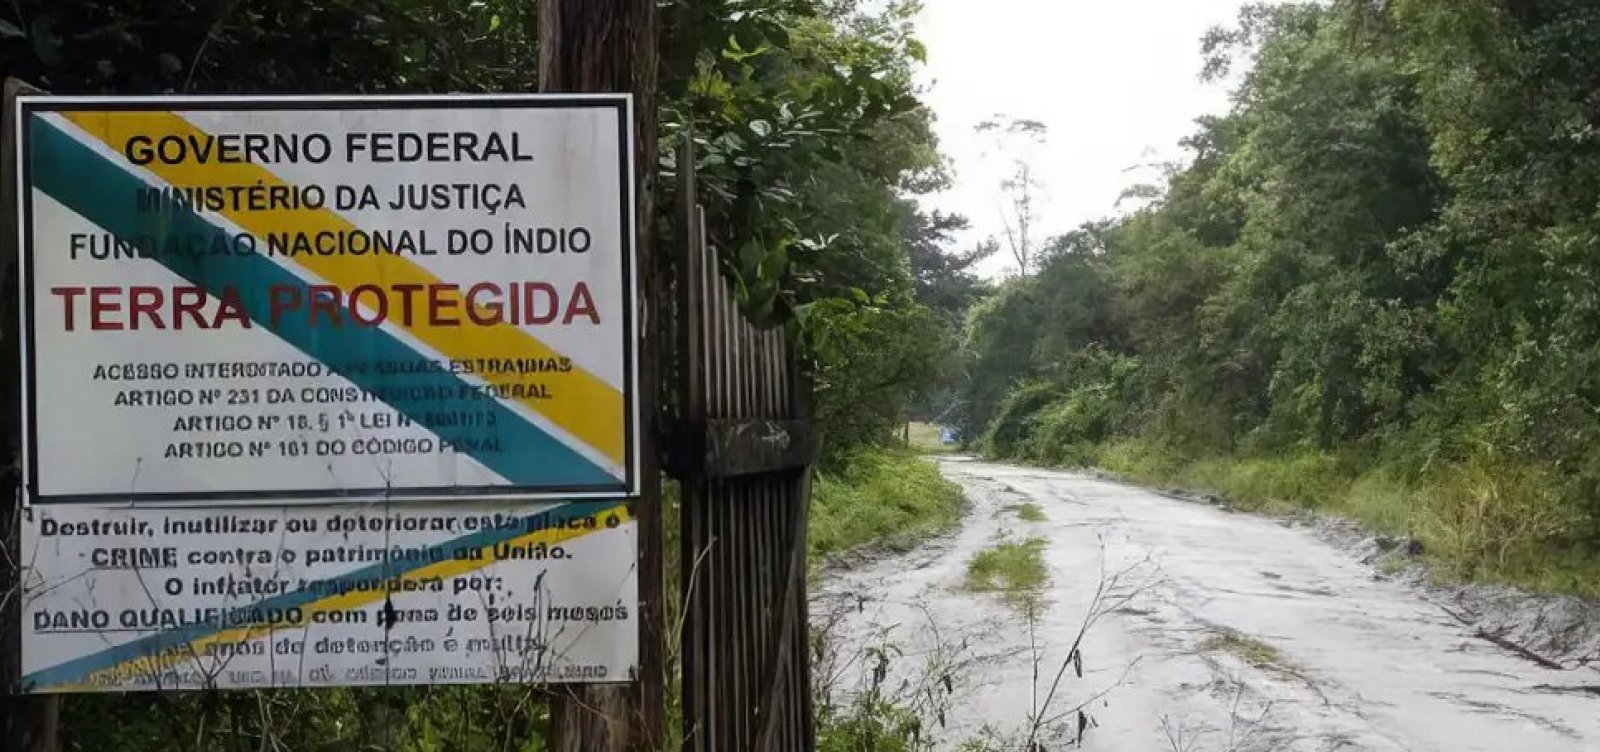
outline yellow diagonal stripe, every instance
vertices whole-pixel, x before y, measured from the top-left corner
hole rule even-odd
[[[573,367],[570,371],[541,373],[550,386],[551,399],[525,398],[521,402],[618,465],[625,463],[624,399],[622,393],[588,371]],[[415,319],[403,329],[449,358],[557,358],[561,355],[532,335],[512,325],[436,327]],[[362,284],[384,284],[391,310],[401,310],[403,296],[387,287],[396,284],[437,284],[441,282],[424,268],[402,256],[382,254],[353,257],[304,254],[288,258],[346,292]],[[174,113],[157,111],[74,111],[63,113],[69,120],[119,154],[130,137],[204,137],[204,132]],[[172,165],[156,160],[143,167],[173,186],[285,186],[289,185],[262,166],[251,163],[200,163],[191,159]],[[219,213],[250,234],[265,239],[267,232],[349,232],[358,228],[331,209],[279,209],[259,211],[225,211]],[[484,375],[485,380],[497,385],[520,384],[521,376],[513,374]],[[467,308],[462,294],[440,296],[454,301],[459,310]]]
[[[208,646],[216,644],[235,644],[251,639],[292,631],[295,627],[278,626],[275,630],[262,626],[245,626],[218,632],[155,655],[138,657],[85,675],[81,681],[40,687],[39,691],[50,693],[95,691],[109,688],[97,683],[101,679],[119,674],[155,675],[182,663],[204,655]],[[508,544],[518,546],[543,543],[552,546],[588,535],[609,532],[630,521],[629,511],[624,504],[597,511],[593,516],[597,520],[618,519],[617,527],[571,528],[564,526],[543,529],[506,541],[499,541],[481,548],[482,557],[477,559],[451,559],[417,568],[395,577],[397,581],[419,582],[434,579],[448,580],[483,568],[497,562],[493,555],[494,546]],[[362,590],[331,596],[313,602],[302,608],[303,619],[308,620],[315,614],[352,610],[381,600],[387,595],[383,590]]]

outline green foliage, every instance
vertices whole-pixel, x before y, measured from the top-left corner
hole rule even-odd
[[[956,526],[967,505],[960,488],[942,477],[934,464],[903,449],[882,448],[858,450],[844,462],[842,471],[820,473],[814,482],[809,534],[809,546],[814,559],[866,546],[904,547]]]
[[[971,262],[941,254],[940,247],[964,219],[921,213],[907,196],[939,186],[943,178],[928,112],[917,99],[911,70],[923,51],[912,35],[913,3],[813,2],[804,0],[719,1],[669,3],[664,16],[663,131],[668,136],[690,131],[698,147],[697,167],[711,242],[730,257],[724,273],[735,286],[745,312],[768,323],[795,322],[801,327],[816,387],[817,412],[832,462],[855,447],[885,442],[914,403],[924,401],[947,366],[952,325],[918,303],[919,292],[934,306],[963,306],[976,283],[961,275]]]
[[[304,752],[380,749],[413,752],[541,752],[549,719],[547,703],[536,687],[507,685],[329,689],[312,692],[289,690],[182,694],[78,695],[62,700],[62,744],[64,750],[188,750],[285,749]]]
[[[967,565],[964,587],[970,591],[996,594],[1007,603],[1025,613],[1030,613],[1037,607],[1040,596],[1049,579],[1043,556],[1047,543],[1043,538],[1031,538],[1023,542],[1005,541],[976,553]]]
[[[1020,452],[1024,459],[1047,464],[1082,464],[1088,457],[1092,447],[1108,438],[1129,420],[1125,407],[1135,399],[1132,389],[1138,374],[1139,363],[1134,359],[1092,345],[1071,354],[1059,370],[1058,378],[1067,391],[1039,410]]]
[[[537,5],[513,0],[382,0],[209,2],[204,0],[20,0],[10,6],[0,50],[5,72],[56,93],[260,92],[530,90],[535,86]]]
[[[1476,455],[1426,488],[1418,512],[1417,530],[1434,552],[1454,565],[1457,574],[1465,577],[1525,575],[1539,566],[1540,547],[1553,541],[1568,541],[1590,521],[1570,501],[1565,484],[1570,482],[1545,467],[1497,459],[1484,455]]]
[[[934,312],[914,303],[881,299],[871,300],[828,299],[805,305],[798,311],[807,348],[812,355],[817,417],[827,435],[827,464],[835,466],[856,447],[888,443],[904,428],[910,403],[927,393],[934,383],[937,362],[945,350],[949,331]]]
[[[748,312],[763,319],[785,321],[798,305],[829,298],[851,298],[857,289],[873,296],[910,291],[910,280],[902,241],[909,212],[897,190],[927,188],[937,181],[938,162],[927,112],[915,98],[910,71],[918,48],[910,30],[912,6],[894,3],[878,14],[859,11],[854,2],[820,4],[795,0],[764,0],[756,2],[678,3],[667,13],[663,86],[668,97],[662,118],[668,135],[690,129],[701,151],[698,165],[712,243],[733,253],[730,272]]]
[[[1312,451],[1272,457],[1185,457],[1159,445],[1137,440],[1120,440],[1095,447],[1089,462],[1130,481],[1216,494],[1237,508],[1284,512],[1308,508],[1361,521],[1379,533],[1416,539],[1438,573],[1454,579],[1514,582],[1538,590],[1600,596],[1600,556],[1587,536],[1594,522],[1574,500],[1570,485],[1575,482],[1543,466],[1516,462],[1488,451],[1421,471],[1347,451],[1336,455]]]
[[[832,709],[818,718],[816,748],[820,752],[911,752],[924,749],[921,717],[905,705],[875,693],[852,697],[844,707]]]
[[[1007,394],[980,442],[983,451],[990,456],[1005,457],[1015,456],[1025,440],[1032,434],[1041,410],[1059,397],[1060,387],[1050,382],[1036,382],[1019,386]]]
[[[958,324],[964,317],[967,310],[987,292],[988,284],[970,271],[974,265],[998,251],[998,244],[986,243],[964,253],[948,253],[954,233],[971,227],[969,221],[963,217],[935,211],[931,214],[914,213],[907,219],[906,246],[916,301],[946,316],[951,324]]]
[[[1005,511],[1014,512],[1019,519],[1028,522],[1044,522],[1049,519],[1043,510],[1038,504],[1031,502],[1022,502],[1024,503],[1006,506]]]
[[[1600,543],[1600,267],[1600,157],[1592,130],[1600,115],[1600,6],[1580,0],[1403,0],[1391,3],[1337,0],[1247,7],[1237,28],[1212,32],[1205,43],[1211,75],[1247,58],[1252,64],[1225,116],[1204,119],[1187,143],[1194,159],[1155,190],[1140,191],[1154,201],[1120,220],[1092,224],[1058,242],[1035,279],[1016,280],[973,309],[965,331],[967,429],[987,432],[987,451],[1047,463],[1100,464],[1142,479],[1217,490],[1244,506],[1308,505],[1354,514],[1382,528],[1418,535],[1458,574],[1553,582],[1552,567],[1587,565]]]

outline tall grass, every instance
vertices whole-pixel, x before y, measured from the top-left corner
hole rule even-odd
[[[943,478],[934,464],[904,448],[862,448],[847,458],[839,471],[821,473],[815,481],[809,524],[810,550],[814,556],[825,556],[867,546],[904,549],[927,537],[952,529],[960,520],[966,504],[960,487]]]
[[[1508,582],[1541,591],[1600,597],[1600,552],[1578,542],[1595,522],[1587,517],[1560,476],[1548,469],[1484,453],[1414,472],[1398,463],[1333,453],[1308,451],[1270,456],[1220,456],[1189,459],[1153,443],[1125,439],[1098,446],[1091,463],[1132,482],[1220,495],[1238,508],[1273,512],[1309,509],[1353,519],[1380,533],[1418,539],[1436,575],[1448,580]]]

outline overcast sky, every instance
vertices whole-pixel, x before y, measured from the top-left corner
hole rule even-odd
[[[1042,121],[1049,127],[1049,140],[1037,161],[1046,189],[1039,211],[1040,238],[1062,233],[1090,220],[1114,214],[1121,190],[1156,174],[1138,166],[1183,156],[1177,141],[1193,131],[1193,120],[1201,114],[1223,112],[1228,104],[1226,86],[1200,83],[1200,37],[1213,25],[1233,23],[1243,0],[927,0],[918,26],[930,58],[921,76],[925,99],[935,110],[941,147],[954,165],[955,187],[927,202],[933,207],[967,215],[975,230],[961,241],[964,249],[990,235],[1003,239],[997,184],[1008,162],[984,156],[985,140],[973,134],[973,126],[996,113]],[[992,275],[1014,265],[1004,251],[981,270]]]

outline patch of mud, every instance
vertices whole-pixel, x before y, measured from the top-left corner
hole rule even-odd
[[[1319,515],[1310,515],[1296,522],[1311,529],[1318,536],[1376,568],[1375,578],[1395,580],[1415,588],[1449,615],[1480,636],[1522,657],[1550,668],[1600,670],[1600,603],[1572,596],[1534,594],[1513,586],[1481,583],[1440,584],[1433,581],[1431,569],[1420,557],[1423,552],[1420,542],[1407,538],[1398,539],[1374,534],[1355,521]]]

